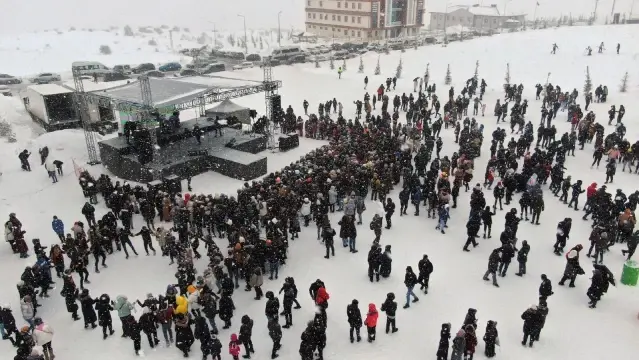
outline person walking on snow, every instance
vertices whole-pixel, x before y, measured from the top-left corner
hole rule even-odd
[[[342,71],[343,73],[342,67],[339,67],[338,70],[338,78],[341,79]]]

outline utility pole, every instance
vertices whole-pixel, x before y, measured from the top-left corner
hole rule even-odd
[[[595,6],[593,16],[593,22],[596,21],[597,17],[597,9],[599,0],[595,0]]]
[[[281,46],[281,24],[280,17],[282,13],[282,11],[279,11],[278,14],[278,46]]]
[[[611,13],[611,17],[615,16],[614,15],[615,8],[616,2],[616,0],[613,0],[612,8]],[[614,20],[613,21],[614,23]]]
[[[246,17],[243,15],[238,14],[238,17],[242,17],[243,18],[244,26],[244,37],[245,53],[249,54],[248,53],[248,46],[247,39],[246,22]]]
[[[631,4],[630,12],[628,18],[628,20],[632,19],[632,14],[634,9],[635,1],[636,0],[633,0]]]
[[[216,46],[217,41],[216,34],[216,26],[214,22],[213,24],[213,48],[217,47]]]

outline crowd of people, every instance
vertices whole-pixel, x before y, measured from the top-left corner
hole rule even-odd
[[[289,256],[288,244],[314,222],[317,240],[326,248],[325,259],[335,256],[335,236],[352,254],[359,251],[357,235],[370,230],[374,238],[367,255],[369,281],[376,282],[392,273],[392,245],[383,245],[383,232],[392,228],[398,211],[391,195],[398,192],[399,216],[406,216],[410,204],[418,217],[423,206],[436,229],[444,235],[460,194],[469,192],[470,212],[466,222],[467,238],[462,250],[470,252],[483,226],[483,238],[492,238],[492,217],[514,201],[515,194],[520,194],[519,205],[507,210],[500,245],[491,252],[483,279],[498,287],[497,276],[505,277],[512,259],[518,262],[517,276],[525,276],[530,245],[516,236],[522,219],[538,226],[545,206],[543,185],[550,179],[549,192],[578,212],[580,195],[586,191],[583,220],[592,214],[593,226],[590,251],[595,263],[588,295],[592,309],[615,281],[613,273],[603,264],[603,255],[618,243],[627,245],[622,254],[631,259],[639,241],[634,212],[639,201],[639,190],[626,197],[621,188],[613,196],[595,183],[582,190],[583,182],[566,175],[567,156],[595,140],[595,158],[608,154],[607,173],[612,183],[618,159],[630,167],[639,156],[639,142],[629,145],[622,122],[607,137],[592,111],[585,115],[580,109],[577,94],[564,96],[559,86],[537,86],[537,99],[542,98],[541,123],[535,135],[521,84],[506,86],[504,103],[494,107],[498,123],[506,121],[510,101],[511,139],[506,143],[506,130],[499,127],[491,134],[490,157],[482,180],[473,185],[475,165],[485,138],[481,121],[466,116],[472,103],[476,117],[487,83],[473,76],[456,98],[452,86],[446,99],[438,97],[426,77],[410,96],[395,94],[391,110],[389,96],[398,81],[390,79],[373,94],[355,102],[357,110],[354,120],[344,118],[342,106],[336,99],[324,103],[304,122],[298,118],[297,129],[308,136],[330,142],[277,172],[242,186],[235,195],[183,193],[174,189],[114,182],[106,174],[96,178],[86,171],[80,174],[79,184],[87,201],[80,210],[86,221],[77,221],[69,228],[55,215],[50,226],[60,241],[49,249],[33,238],[34,265],[25,268],[18,283],[21,316],[27,324],[19,328],[8,304],[0,310],[3,336],[17,346],[16,360],[53,359],[53,329],[38,316],[38,307],[45,305],[54,281],[52,269],[63,283],[61,293],[72,321],[83,320],[85,328],[101,327],[104,340],[114,335],[112,312],[120,318],[123,337],[131,339],[135,353],[140,355],[143,332],[151,349],[159,345],[158,328],[167,347],[173,344],[188,358],[197,339],[204,358],[221,359],[224,350],[219,334],[231,328],[236,309],[233,295],[238,288],[255,292],[256,302],[266,298],[265,311],[268,332],[273,342],[271,359],[278,357],[284,330],[293,325],[293,308],[300,308],[295,278],[286,277],[279,293],[261,291],[266,279],[276,281]],[[129,260],[129,250],[139,255],[130,238],[141,236],[145,254],[166,256],[178,271],[159,297],[150,292],[144,300],[130,301],[126,295],[91,294],[88,288],[91,257],[95,273],[106,267],[106,259],[122,251]],[[329,292],[320,278],[309,286],[309,294],[318,311],[301,334],[299,352],[302,360],[322,359],[326,341]],[[376,303],[370,302],[363,317],[356,298],[346,307],[351,342],[361,341],[360,328],[366,326],[368,343],[376,340],[379,311],[386,313],[385,334],[396,334],[397,295],[390,291],[378,311]],[[442,323],[437,358],[458,360],[473,358],[478,342],[476,309],[470,309],[460,329]],[[539,340],[548,312],[548,297],[553,295],[551,280],[543,273],[538,302],[523,312],[523,346]],[[404,279],[406,289],[404,310],[419,301],[414,287],[427,294],[434,266],[426,253],[415,269],[407,264]],[[233,359],[250,358],[255,352],[252,342],[254,319],[242,314],[238,331],[228,333],[228,353]],[[30,251],[19,215],[11,213],[3,227],[14,252],[26,258]],[[574,287],[577,276],[585,273],[578,260],[584,246],[577,244],[565,252],[566,267],[559,284]],[[488,321],[483,337],[486,357],[494,357],[499,341],[496,321]],[[573,222],[568,216],[558,224],[554,253],[563,255]],[[556,140],[555,116],[565,110],[573,129]],[[441,130],[454,131],[455,144],[443,143]],[[365,210],[374,212],[368,230],[361,230]],[[208,267],[199,272],[193,262],[206,255]],[[451,158],[439,155],[444,145],[457,148]],[[98,217],[94,205],[103,201],[108,211]],[[141,216],[144,226],[134,230],[134,218]],[[374,116],[375,102],[381,102],[381,115]],[[487,191],[493,191],[494,205],[487,204]],[[342,213],[336,225],[330,220],[334,212]],[[290,106],[288,114],[290,128],[295,115]],[[406,122],[399,122],[400,112],[405,112]],[[134,314],[139,307],[141,314],[136,320]],[[440,115],[440,101],[446,102]]]

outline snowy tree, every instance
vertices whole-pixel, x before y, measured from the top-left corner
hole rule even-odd
[[[474,79],[477,80],[478,80],[478,73],[479,63],[480,62],[476,61],[476,66],[474,74]]]
[[[334,70],[335,68],[334,60],[333,57],[330,57],[330,59],[329,66],[331,70]]]
[[[110,55],[112,52],[109,46],[107,45],[101,45],[99,49],[100,54],[106,55]]]
[[[158,45],[155,39],[152,39],[148,41],[148,45],[151,46],[156,46]]]
[[[398,79],[401,78],[401,74],[403,69],[403,64],[402,59],[400,56],[400,60],[398,65],[396,69],[396,73],[395,77]]]
[[[450,69],[450,65],[448,65],[445,79],[445,85],[450,85],[452,82],[452,78]]]
[[[229,34],[227,39],[229,44],[234,47],[236,43],[235,38],[233,35],[234,34]]]
[[[315,60],[315,68],[320,68],[320,64],[319,59],[316,55]]]
[[[378,58],[375,70],[374,71],[374,75],[379,75],[381,74],[380,63],[380,57],[378,54]]]
[[[259,45],[261,50],[263,50],[264,46],[263,40],[261,36],[259,38]]]
[[[509,63],[507,63],[507,68],[505,78],[505,84],[510,84],[510,79],[511,81],[510,74]]]
[[[134,33],[132,29],[129,25],[126,25],[124,28],[124,36],[134,36]]]
[[[359,73],[363,73],[364,71],[364,66],[362,57],[360,55],[360,63],[358,71]]]
[[[347,70],[347,67],[345,59],[343,59],[342,70],[345,71]]]
[[[628,76],[629,76],[627,71],[624,75],[623,79],[622,77],[622,82],[620,88],[620,92],[627,92],[627,88]]]
[[[586,70],[586,76],[584,88],[584,94],[587,94],[591,92],[592,90],[592,83],[589,70],[589,67],[587,67]]]

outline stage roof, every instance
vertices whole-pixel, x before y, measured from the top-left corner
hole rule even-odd
[[[258,85],[262,81],[254,81],[237,79],[203,76],[197,76],[193,77],[173,78],[155,78],[149,77],[149,80],[153,102],[153,107],[165,107],[184,103],[202,96],[216,89],[222,90],[226,90]],[[94,92],[98,95],[108,97],[116,101],[124,101],[141,104],[143,101],[139,82],[135,81],[125,85]]]

